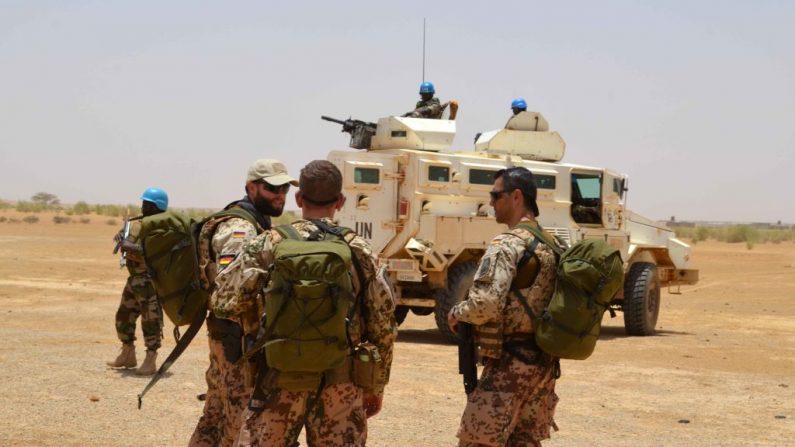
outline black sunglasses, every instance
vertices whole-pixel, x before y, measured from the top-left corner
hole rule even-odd
[[[265,181],[258,182],[263,184],[268,191],[275,194],[285,194],[289,191],[290,187],[290,183],[286,183],[281,185],[272,185]]]
[[[497,201],[503,193],[508,193],[512,191],[505,190],[501,190],[499,191],[489,191],[489,194],[492,201]]]

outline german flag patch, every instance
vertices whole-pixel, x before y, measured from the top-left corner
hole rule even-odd
[[[245,231],[234,231],[232,235],[233,238],[245,238],[247,234]]]
[[[228,265],[235,259],[235,255],[221,255],[219,258],[218,262],[220,266],[224,267]]]

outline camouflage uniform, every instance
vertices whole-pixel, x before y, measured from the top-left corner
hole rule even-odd
[[[162,311],[150,276],[141,253],[133,250],[127,250],[127,267],[129,274],[122,295],[120,304],[115,316],[115,323],[118,339],[125,344],[132,344],[135,340],[136,319],[141,315],[141,325],[147,350],[156,351],[161,345],[163,320]],[[128,241],[136,244],[141,225],[139,219],[132,222],[132,224]]]
[[[416,115],[421,118],[441,119],[443,111],[439,98],[434,97],[426,101],[421,100],[416,103],[415,109],[411,116]]]
[[[550,427],[556,428],[553,417],[558,398],[554,391],[558,361],[537,349],[533,341],[533,323],[511,288],[517,265],[533,236],[529,231],[514,227],[509,233],[497,235],[491,242],[480,263],[467,299],[453,308],[453,315],[457,320],[474,324],[476,338],[485,367],[475,390],[469,395],[457,436],[460,440],[459,446],[540,446],[540,441],[549,438]],[[554,290],[556,263],[553,251],[544,244],[538,244],[535,253],[537,257],[538,275],[530,287],[518,291],[536,314],[540,314],[551,298]]]
[[[295,377],[270,368],[259,380],[257,389],[246,411],[238,445],[277,446],[292,446],[305,425],[309,445],[340,446],[364,446],[366,441],[366,417],[362,399],[364,390],[352,382],[349,370],[334,376],[325,375],[324,385],[316,391],[293,392],[285,389],[278,384]],[[349,330],[351,342],[355,345],[362,341],[369,341],[377,347],[382,359],[376,366],[375,383],[367,392],[383,397],[384,388],[388,381],[397,329],[394,317],[394,297],[384,269],[379,269],[367,242],[353,233],[345,237],[362,269],[363,279],[353,270],[355,289],[365,291],[363,301],[351,319]],[[264,306],[261,293],[267,274],[267,269],[272,263],[272,249],[282,238],[278,232],[268,231],[247,244],[240,256],[216,278],[217,291],[212,297],[212,306],[217,315],[229,318],[252,313],[259,314]],[[298,220],[291,225],[305,238],[318,228],[307,220]],[[322,219],[327,225],[336,226],[330,219]]]
[[[242,331],[237,321],[223,320],[215,316],[210,312],[207,319],[210,364],[206,373],[207,391],[203,413],[189,442],[189,446],[232,446],[242,424],[242,414],[251,395],[252,387],[248,385],[244,379],[243,367],[235,358],[229,359],[223,350],[226,343],[228,350],[234,350],[233,345],[241,346]],[[209,241],[209,245],[200,243],[201,268],[206,280],[212,284],[217,274],[230,264],[240,251],[244,243],[263,231],[259,225],[256,226],[244,219],[233,217],[221,217],[204,224],[199,241]]]

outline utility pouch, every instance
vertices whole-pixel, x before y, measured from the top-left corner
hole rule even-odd
[[[376,381],[376,364],[382,360],[376,346],[368,342],[362,342],[354,349],[353,368],[353,380],[355,385],[365,389],[372,389]]]

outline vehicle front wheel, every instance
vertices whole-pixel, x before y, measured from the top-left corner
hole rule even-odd
[[[624,301],[623,305],[625,329],[628,335],[650,335],[654,334],[660,307],[660,283],[656,265],[652,263],[638,262],[631,265],[624,284]]]
[[[465,299],[468,291],[472,284],[477,267],[477,263],[473,261],[469,261],[455,265],[448,270],[448,285],[446,289],[438,289],[436,292],[436,306],[434,310],[436,323],[438,328],[443,335],[451,342],[458,343],[458,336],[449,329],[447,322],[447,317],[453,306]]]

